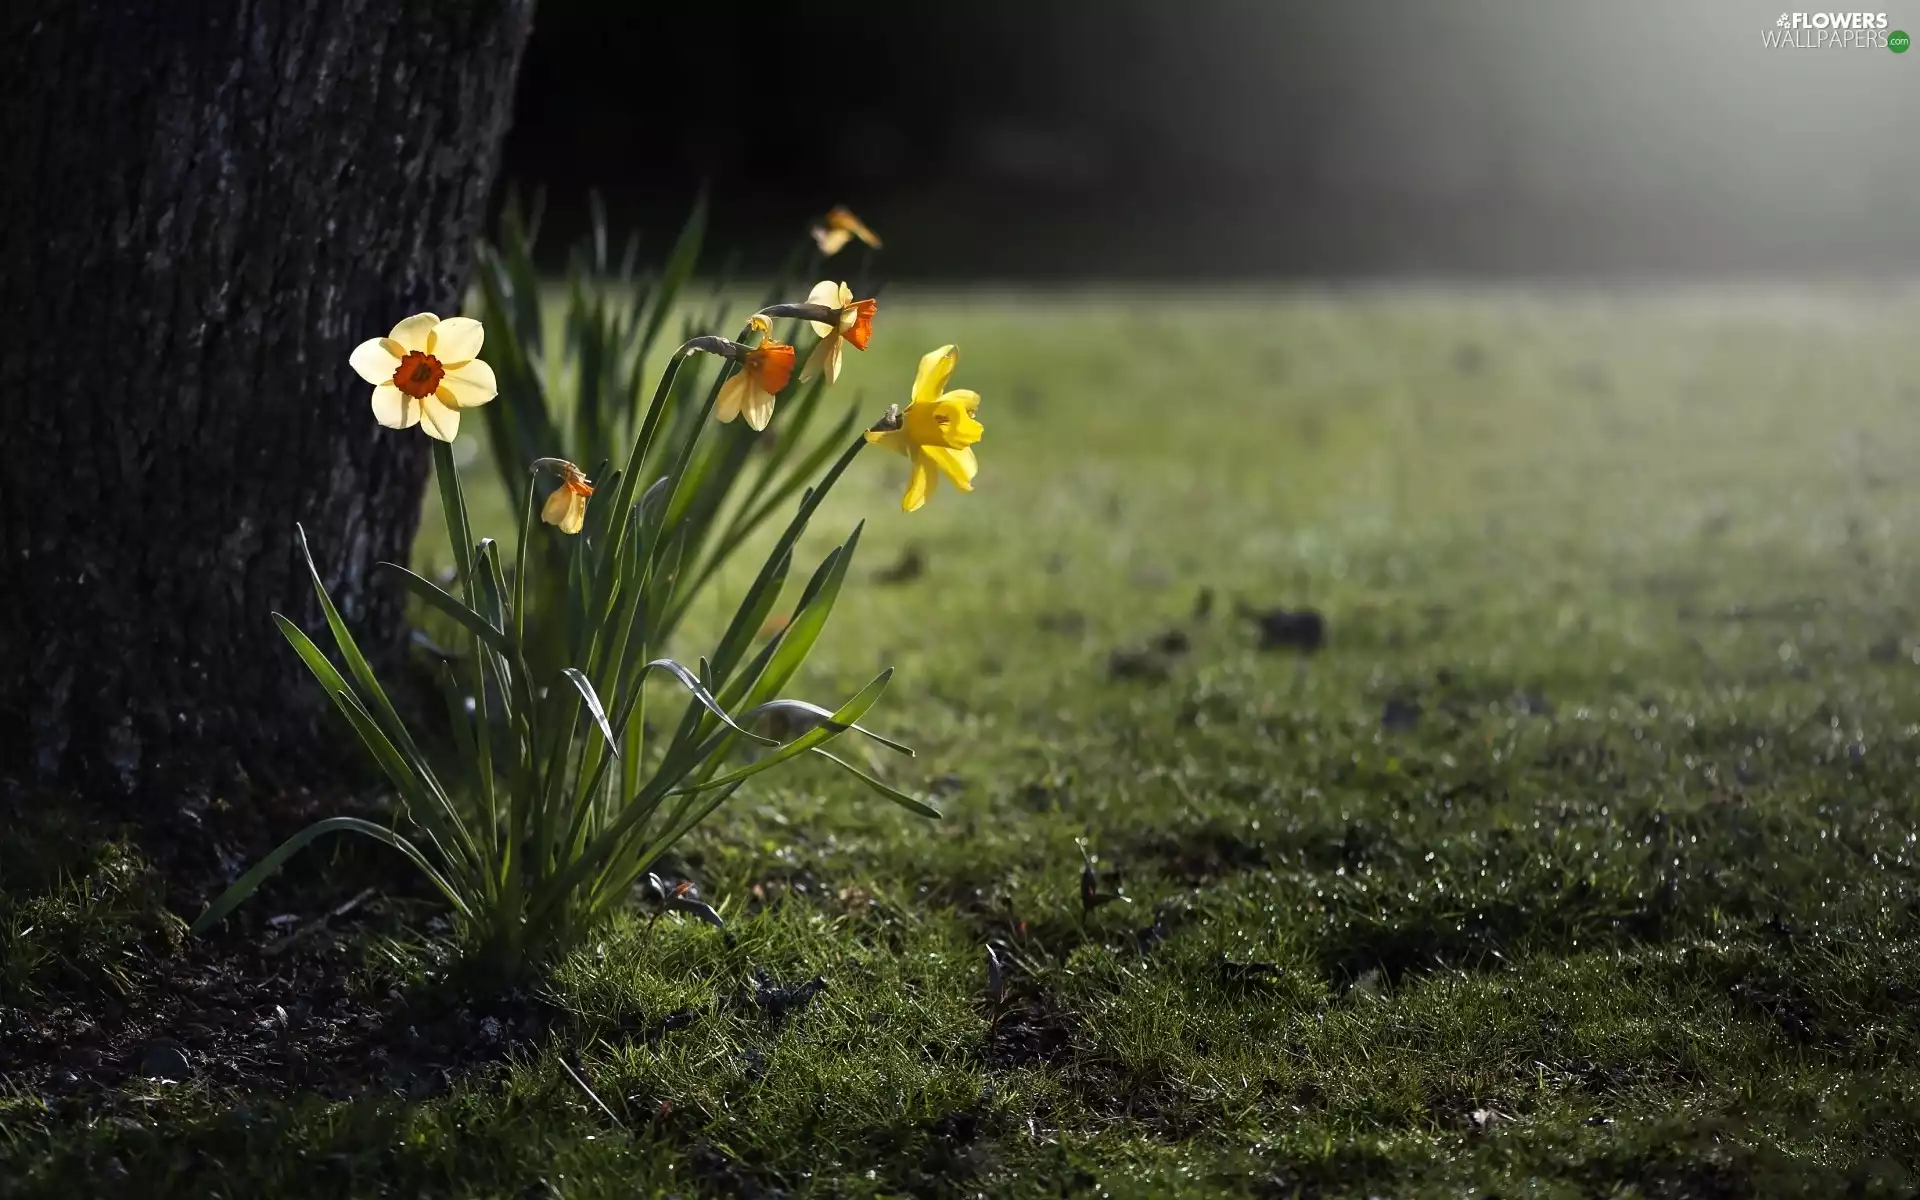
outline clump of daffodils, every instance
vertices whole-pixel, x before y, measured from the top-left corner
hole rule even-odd
[[[485,336],[480,320],[419,313],[350,351],[350,367],[373,388],[372,409],[380,425],[428,433],[455,569],[449,587],[385,563],[411,595],[467,636],[442,671],[449,736],[418,739],[387,696],[307,554],[310,577],[334,644],[328,653],[285,615],[275,619],[394,789],[395,825],[338,815],[308,826],[243,875],[194,924],[202,932],[238,906],[292,854],[327,832],[355,832],[403,853],[446,899],[476,964],[515,984],[550,965],[628,903],[663,855],[743,784],[793,758],[818,753],[892,801],[926,817],[938,811],[826,749],[827,742],[856,733],[907,755],[912,751],[859,725],[891,678],[886,670],[833,710],[782,695],[815,644],[848,576],[859,529],[825,555],[794,602],[785,585],[803,534],[834,484],[867,445],[882,444],[910,461],[903,509],[919,509],[941,477],[969,492],[977,475],[978,394],[948,387],[958,357],[951,345],[923,355],[906,403],[864,432],[850,411],[822,444],[799,444],[823,387],[840,376],[843,346],[868,347],[877,305],[836,281],[822,281],[803,302],[765,308],[737,339],[692,337],[669,356],[650,404],[619,429],[632,440],[622,465],[604,474],[592,535],[584,535],[595,485],[573,460],[539,453],[512,460],[530,464],[516,561],[472,529],[453,451],[463,410],[490,402],[499,387],[480,355]],[[766,517],[797,495],[798,504],[718,640],[692,669],[660,653],[691,599]],[[767,430],[795,369],[796,347],[773,338],[775,319],[807,321],[817,336],[801,375],[822,380],[760,455],[738,433],[717,441],[705,414]],[[682,365],[701,352],[726,360],[700,410],[674,385]],[[499,358],[516,402],[530,386],[528,340],[511,327]],[[821,248],[877,239],[844,209],[829,215]],[[722,923],[687,884],[674,887],[683,910]],[[514,423],[553,438],[561,426],[550,409],[521,422]],[[686,700],[675,719],[655,681],[676,683]],[[534,514],[572,542],[541,539]],[[731,492],[751,461],[764,472]],[[491,421],[497,450],[510,422]],[[419,747],[438,743],[455,751],[428,757]],[[645,345],[628,348],[630,363],[646,362]],[[542,498],[540,475],[559,480]],[[593,429],[615,428],[596,411]]]

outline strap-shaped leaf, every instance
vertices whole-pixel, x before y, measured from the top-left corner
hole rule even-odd
[[[620,752],[619,746],[599,696],[584,673],[573,667],[565,667],[562,673],[573,685],[580,694],[590,714],[612,754],[617,758]]]
[[[275,613],[271,615],[280,630],[342,713],[352,722],[357,710],[365,712],[350,686],[310,638],[283,614]],[[368,753],[407,800],[419,800],[421,793],[421,782],[388,736],[375,724],[365,727],[353,722]]]
[[[433,439],[434,475],[441,495],[443,513],[460,581],[468,597],[472,598],[474,562],[471,528],[463,493],[449,443]]]
[[[856,724],[857,720],[876,703],[891,677],[892,668],[887,668],[824,722],[795,739],[780,746],[758,761],[735,771],[698,783],[675,789],[671,794],[686,794],[730,785],[749,778],[825,743]]]
[[[941,811],[906,793],[895,789],[829,751],[816,747],[812,753],[829,760],[858,778],[870,788],[886,798],[904,808],[921,816],[937,820],[942,819]]]
[[[216,924],[253,893],[293,855],[324,834],[337,831],[358,833],[398,849],[426,874],[463,916],[471,916],[471,911],[465,899],[441,875],[421,851],[405,838],[384,827],[357,817],[342,816],[323,819],[293,835],[242,876],[210,904],[191,926],[191,933],[201,934]]]
[[[793,619],[777,640],[778,647],[763,672],[747,693],[746,702],[752,704],[772,698],[797,672],[821,634],[836,602],[858,543],[863,526],[856,526],[848,540],[834,552],[809,584]]]
[[[479,858],[462,817],[435,782],[421,778],[420,766],[403,754],[371,716],[347,682],[306,634],[281,613],[272,616],[283,634],[354,729],[364,748],[394,785],[402,799],[459,874]]]
[[[829,710],[805,701],[790,699],[775,699],[762,704],[738,718],[742,724],[748,724],[760,716],[776,712],[795,715],[802,719],[797,723],[809,728],[834,724],[833,715]],[[909,757],[915,757],[915,752],[905,745],[887,738],[857,724],[849,724],[837,727],[836,732],[855,731],[896,752]]]
[[[690,277],[696,263],[705,231],[707,215],[707,195],[703,188],[687,221],[680,232],[653,295],[653,306],[641,342],[642,350],[652,345],[686,281]]]
[[[712,668],[716,682],[723,686],[759,631],[764,627],[782,593],[792,563],[792,552],[788,550],[779,553],[772,572],[762,571],[742,599],[728,627],[712,655]]]
[[[478,637],[497,653],[511,654],[511,642],[503,631],[495,627],[480,614],[430,581],[403,566],[383,560],[376,565],[396,574],[403,586],[426,602],[430,606],[451,618]]]

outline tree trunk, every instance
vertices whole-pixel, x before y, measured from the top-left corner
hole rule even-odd
[[[293,539],[302,521],[333,597],[374,654],[393,655],[403,634],[401,597],[370,572],[378,559],[405,560],[418,519],[428,454],[422,433],[378,428],[348,352],[410,312],[457,312],[509,108],[533,0],[15,0],[0,18],[0,635],[0,776],[100,788],[153,803],[291,779],[313,762],[319,690],[269,618],[276,609],[316,633],[317,609]]]

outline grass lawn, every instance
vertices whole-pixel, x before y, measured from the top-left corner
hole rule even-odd
[[[888,777],[938,799],[945,821],[920,821],[822,769],[774,773],[682,844],[675,865],[727,914],[731,932],[638,910],[564,965],[543,994],[413,1018],[445,969],[431,902],[373,850],[335,850],[266,889],[212,948],[186,944],[157,908],[188,909],[125,847],[80,839],[30,869],[14,851],[0,914],[0,1196],[142,1196],[1177,1195],[1687,1196],[1909,1194],[1920,1179],[1920,486],[1920,361],[1912,296],[1817,292],[1354,292],[1021,298],[888,294],[870,352],[850,357],[836,400],[902,401],[918,354],[957,341],[960,385],[983,393],[979,488],[901,515],[902,459],[864,457],[813,526],[818,549],[865,518],[860,562],[796,695],[833,701],[892,663],[896,680],[869,722],[920,749]],[[182,985],[148,979],[218,953],[250,964],[219,1005],[167,1022]],[[1322,613],[1326,645],[1305,650],[1274,608]],[[142,1042],[76,1061],[70,1047],[136,1025]],[[1004,962],[1001,998],[988,996],[987,945]],[[169,1052],[201,1065],[162,1083]],[[252,1055],[245,1088],[221,1056]],[[1078,842],[1096,859],[1091,905]]]

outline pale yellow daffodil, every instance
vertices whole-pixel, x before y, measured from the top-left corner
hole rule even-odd
[[[773,341],[763,335],[757,347],[740,351],[739,370],[722,385],[715,404],[715,417],[724,424],[743,414],[748,425],[756,431],[764,430],[769,423],[777,394],[787,386],[794,367],[795,349],[790,345]],[[756,318],[762,325],[765,318]]]
[[[494,371],[477,357],[483,345],[482,322],[461,316],[443,320],[432,313],[421,313],[397,323],[387,337],[370,339],[354,348],[349,362],[362,379],[373,384],[372,411],[382,426],[403,429],[419,424],[429,436],[451,443],[457,435],[461,410],[486,404],[498,394]]]
[[[830,258],[845,247],[850,239],[857,238],[871,248],[878,249],[882,244],[881,239],[845,206],[835,206],[820,223],[812,227],[811,234],[823,255]]]
[[[885,424],[893,427],[872,429],[865,434],[867,442],[884,446],[910,458],[911,474],[902,502],[903,511],[912,512],[923,506],[939,475],[945,475],[961,492],[971,491],[978,468],[973,445],[982,439],[983,425],[975,418],[981,397],[971,390],[943,391],[957,364],[957,349],[949,344],[928,353],[919,362],[909,405]]]
[[[590,481],[578,467],[569,461],[556,459],[542,459],[535,463],[537,467],[552,470],[561,477],[561,486],[555,489],[543,504],[541,518],[543,522],[556,526],[565,534],[578,534],[583,529],[587,499],[595,492]]]
[[[810,354],[802,372],[802,380],[810,380],[824,372],[828,384],[836,382],[840,372],[843,344],[852,344],[856,349],[865,350],[871,335],[871,324],[878,306],[875,299],[855,301],[850,288],[843,282],[824,280],[816,284],[808,296],[807,304],[835,310],[832,323],[811,319],[810,324],[821,339]]]

